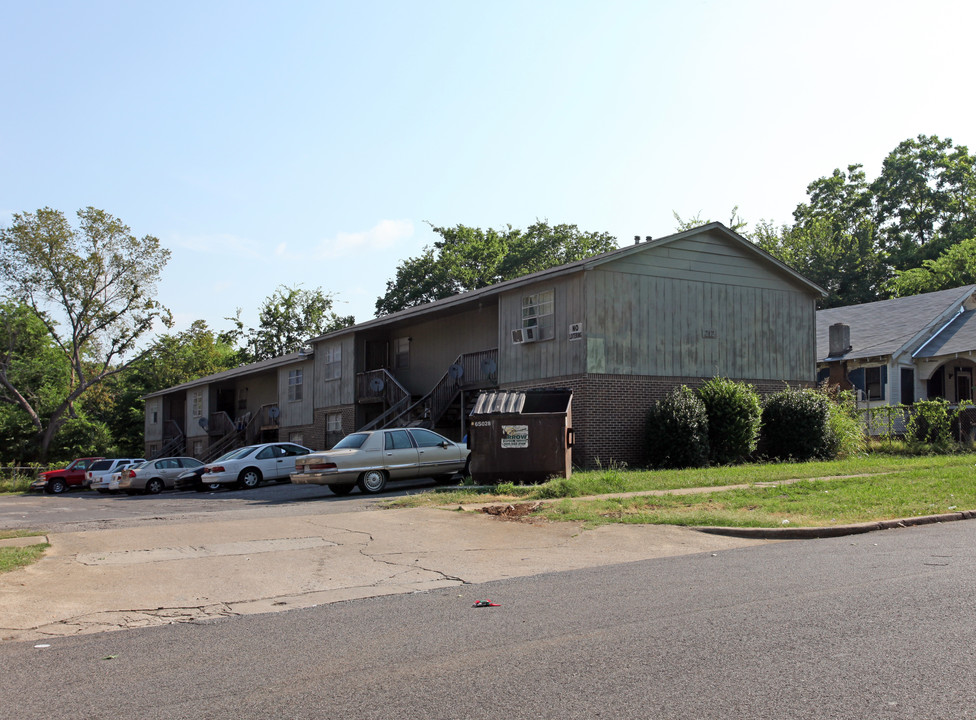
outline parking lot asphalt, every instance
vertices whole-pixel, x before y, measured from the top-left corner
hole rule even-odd
[[[680,527],[613,525],[587,530],[570,523],[514,522],[480,513],[423,508],[262,517],[258,512],[248,518],[192,520],[172,524],[53,533],[46,536],[51,546],[43,558],[29,567],[0,575],[0,641],[30,640],[277,611],[389,594],[419,592],[440,588],[670,556],[718,551],[763,543],[770,540],[711,535]]]

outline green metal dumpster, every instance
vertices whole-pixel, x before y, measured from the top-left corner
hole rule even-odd
[[[554,477],[568,478],[571,474],[573,437],[572,418],[572,389],[546,389],[482,392],[469,416],[468,446],[471,450],[469,469],[474,483],[491,484],[500,482],[539,483]]]

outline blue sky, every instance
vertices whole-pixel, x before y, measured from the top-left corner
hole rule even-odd
[[[159,287],[159,299],[172,310],[180,330],[199,317],[220,330],[239,307],[247,325],[255,325],[258,305],[281,283],[334,293],[337,311],[367,321],[400,260],[416,255],[438,238],[427,226],[525,227],[538,219],[612,233],[623,246],[637,235],[664,236],[676,228],[672,212],[727,222],[734,205],[745,220],[787,222],[810,181],[859,161],[873,178],[886,154],[905,138],[932,133],[976,149],[976,103],[972,89],[971,29],[976,25],[976,4],[968,1],[795,3],[754,1],[446,2],[73,2],[1,0],[0,61],[4,103],[0,124],[0,224],[16,213],[51,206],[70,214],[91,204],[124,220],[137,235],[154,234],[173,254]]]

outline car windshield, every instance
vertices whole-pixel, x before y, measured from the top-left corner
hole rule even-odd
[[[145,461],[141,462],[138,462],[130,466],[126,469],[139,469],[148,465],[153,461]]]
[[[360,448],[369,436],[365,433],[355,433],[345,437],[336,444],[332,449],[335,450],[337,449]]]
[[[259,446],[250,446],[241,448],[228,453],[220,458],[220,460],[240,459],[248,456],[252,454],[257,450]]]
[[[88,469],[92,471],[108,470],[112,468],[113,462],[112,460],[101,460],[93,463]]]

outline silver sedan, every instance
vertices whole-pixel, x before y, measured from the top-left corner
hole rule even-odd
[[[296,459],[295,471],[291,476],[292,483],[328,485],[336,495],[346,495],[357,485],[363,493],[380,493],[389,481],[432,476],[437,482],[448,482],[460,472],[466,474],[469,449],[435,432],[421,428],[399,428],[354,433],[345,437],[330,450],[313,453]]]

